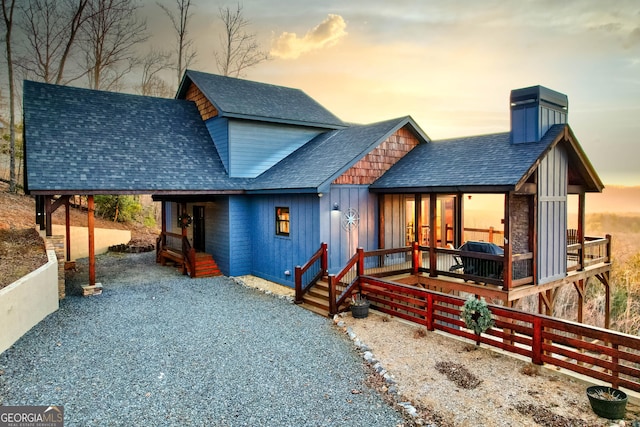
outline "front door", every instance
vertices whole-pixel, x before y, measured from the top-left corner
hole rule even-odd
[[[197,251],[201,252],[205,252],[205,211],[204,206],[193,206],[193,248]]]

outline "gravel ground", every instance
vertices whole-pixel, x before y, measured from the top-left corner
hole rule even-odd
[[[171,268],[155,265],[153,253],[128,255],[108,254],[97,258],[97,277],[104,287],[103,295],[86,298],[72,295],[61,302],[60,309],[31,330],[12,347],[0,355],[0,405],[64,405],[66,426],[198,425],[217,426],[395,426],[403,424],[403,417],[365,384],[366,372],[362,360],[347,337],[332,327],[332,322],[293,305],[286,299],[241,286],[229,278],[188,279]],[[72,288],[87,282],[86,265],[79,261],[78,270],[68,281]]]

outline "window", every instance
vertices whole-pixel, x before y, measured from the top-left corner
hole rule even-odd
[[[281,236],[289,236],[290,224],[290,216],[288,207],[276,207],[276,235]]]

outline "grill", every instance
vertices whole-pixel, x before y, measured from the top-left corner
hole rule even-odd
[[[476,276],[500,279],[502,275],[504,265],[502,261],[482,259],[474,257],[474,253],[480,253],[499,256],[504,256],[504,250],[494,243],[473,241],[468,241],[459,248],[464,274],[474,275]]]

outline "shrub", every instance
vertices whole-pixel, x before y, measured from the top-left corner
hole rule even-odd
[[[95,195],[96,213],[104,218],[108,218],[116,222],[126,222],[136,220],[142,211],[142,206],[133,196],[111,195]]]

